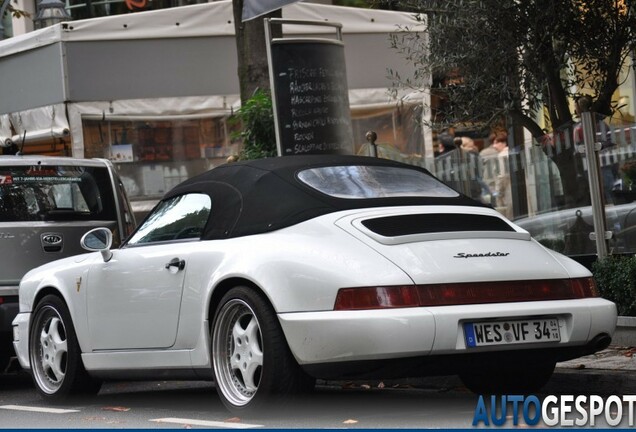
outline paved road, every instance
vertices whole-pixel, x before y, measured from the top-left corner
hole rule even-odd
[[[402,385],[392,389],[392,383],[387,383],[384,388],[378,388],[376,383],[321,383],[315,392],[292,407],[282,408],[267,415],[248,415],[235,417],[226,411],[216,395],[213,384],[205,382],[150,382],[138,383],[122,382],[106,383],[97,397],[61,404],[45,403],[34,390],[29,377],[24,374],[0,377],[0,428],[56,428],[63,429],[86,428],[170,428],[174,429],[195,428],[376,428],[471,428],[478,398],[464,389],[455,377],[442,377],[416,383],[417,387]],[[562,394],[572,393],[568,386],[581,379],[575,370],[555,373],[555,381],[547,386],[550,392]],[[596,426],[607,427],[602,417]],[[594,393],[596,388],[586,393]]]
[[[443,389],[418,390],[407,388],[377,389],[358,386],[344,389],[340,386],[319,386],[316,392],[291,409],[282,409],[264,416],[243,416],[236,418],[225,410],[219,400],[211,383],[201,382],[181,382],[107,383],[95,398],[63,404],[45,403],[36,393],[27,376],[0,377],[0,428],[180,428],[238,428],[251,426],[273,428],[463,428],[471,426],[477,397],[465,391],[447,391]]]

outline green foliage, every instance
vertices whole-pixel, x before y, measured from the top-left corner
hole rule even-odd
[[[240,132],[233,134],[233,138],[240,138],[244,144],[239,158],[243,160],[263,158],[277,155],[275,130],[272,101],[269,93],[259,89],[254,94],[251,98],[246,101],[236,113],[233,121],[241,123],[242,128]]]
[[[443,102],[433,122],[448,125],[460,123],[487,123],[506,114],[523,115],[529,123],[546,105],[550,123],[556,128],[573,122],[568,100],[584,93],[593,97],[593,111],[609,114],[613,108],[611,98],[618,85],[621,67],[629,62],[629,55],[636,47],[636,15],[629,12],[632,1],[585,0],[429,0],[398,0],[402,9],[417,12],[423,30],[421,34],[395,33],[392,43],[415,67],[415,73],[408,77],[393,76],[399,86],[431,89],[441,95]],[[540,133],[538,126],[530,132]]]
[[[600,292],[603,297],[616,303],[618,308],[619,315],[628,316],[636,316],[636,256],[626,257],[621,257],[613,256],[601,261],[594,263],[592,270],[598,285]]]

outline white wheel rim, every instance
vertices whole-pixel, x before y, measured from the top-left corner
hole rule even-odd
[[[244,301],[237,299],[232,299],[223,306],[216,319],[212,337],[213,341],[212,354],[217,386],[225,398],[234,406],[244,406],[252,400],[258,389],[260,382],[263,363],[263,347],[259,321],[250,306]]]

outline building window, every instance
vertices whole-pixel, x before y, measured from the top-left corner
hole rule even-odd
[[[101,120],[83,119],[85,154],[87,158],[97,157],[110,159],[117,167],[127,193],[133,199],[154,199],[160,197],[175,186],[190,177],[206,171],[214,166],[225,162],[227,157],[238,153],[238,144],[230,140],[230,129],[226,117],[214,118],[143,120]]]

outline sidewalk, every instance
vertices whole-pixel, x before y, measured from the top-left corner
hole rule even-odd
[[[595,354],[557,364],[554,375],[542,393],[561,393],[565,391],[572,393],[609,395],[610,394],[622,395],[627,394],[636,394],[636,348],[632,347],[612,346]]]
[[[546,393],[558,393],[566,390],[570,392],[585,394],[617,395],[636,394],[636,317],[622,317],[618,317],[617,327],[612,339],[612,346],[598,353],[558,364],[554,374],[547,386],[542,390]]]

